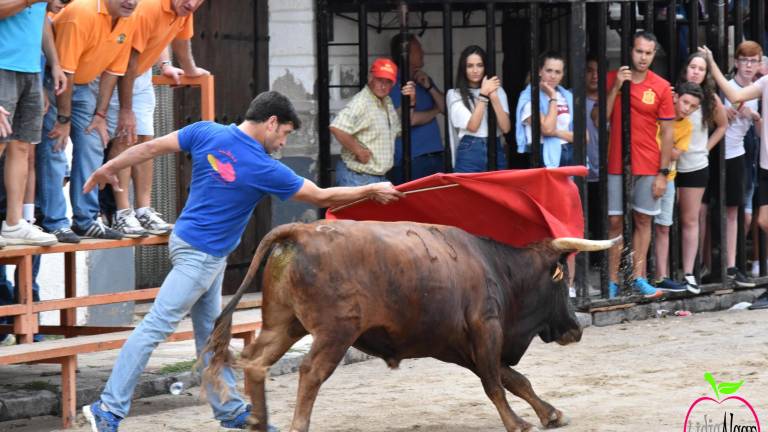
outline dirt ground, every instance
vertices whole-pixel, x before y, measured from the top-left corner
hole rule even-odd
[[[697,314],[689,317],[671,317],[598,328],[587,328],[580,343],[564,347],[535,341],[516,369],[527,376],[540,396],[567,414],[572,423],[562,431],[681,431],[688,406],[700,396],[714,396],[710,386],[703,378],[704,372],[711,372],[718,381],[746,381],[738,393],[755,407],[764,428],[768,426],[768,310],[758,311],[730,311]],[[445,432],[504,431],[499,416],[483,392],[478,378],[462,368],[429,359],[403,361],[399,370],[390,370],[378,359],[339,368],[322,388],[312,418],[312,431],[380,432],[393,431]],[[163,396],[137,401],[131,416],[121,424],[121,431],[190,431],[217,430],[217,423],[210,419],[210,410],[196,398],[197,388],[180,396]],[[295,373],[271,379],[268,383],[268,399],[272,423],[287,432],[291,420],[298,378]],[[13,432],[53,430],[59,419],[49,417],[14,423]],[[509,394],[512,409],[528,421],[538,425],[538,418],[526,403]],[[89,430],[82,421],[76,431]]]

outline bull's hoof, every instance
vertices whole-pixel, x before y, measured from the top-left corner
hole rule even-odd
[[[543,426],[548,429],[561,427],[570,424],[570,419],[559,410],[555,410],[551,413],[547,422],[542,422]]]

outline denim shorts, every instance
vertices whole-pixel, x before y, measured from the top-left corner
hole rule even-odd
[[[156,102],[154,87],[152,83],[152,71],[150,68],[146,73],[137,76],[134,83],[132,109],[135,115],[136,121],[136,135],[154,137],[154,114]],[[110,136],[114,137],[116,127],[117,127],[119,107],[118,89],[113,92],[107,116],[108,127]]]
[[[483,172],[488,171],[487,150],[487,138],[468,135],[464,135],[457,146],[455,160],[454,172],[461,173]],[[497,169],[506,169],[507,165],[503,142],[501,137],[498,137],[496,142],[497,152]]]
[[[651,216],[656,216],[661,212],[660,203],[661,199],[654,199],[652,191],[652,187],[656,176],[647,175],[649,176],[632,176],[632,186],[631,195],[632,209],[637,212]],[[624,215],[623,200],[623,184],[621,175],[608,175],[608,212],[609,216]]]
[[[0,142],[19,141],[35,144],[40,142],[42,133],[43,107],[42,79],[40,73],[29,73],[0,69],[0,105],[10,113],[9,120],[13,131],[10,136],[0,139]]]
[[[664,194],[660,199],[660,213],[654,217],[654,224],[670,227],[673,223],[673,217],[675,198],[675,181],[667,181],[667,187]]]

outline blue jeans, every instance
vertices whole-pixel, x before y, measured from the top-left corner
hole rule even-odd
[[[455,160],[454,172],[461,173],[484,172],[488,170],[487,153],[487,139],[484,137],[478,137],[469,135],[465,135],[461,139],[457,147]],[[497,146],[497,169],[506,169],[507,165],[506,158],[503,145],[500,139],[497,139],[496,148]]]
[[[96,132],[90,134],[85,132],[86,127],[90,124],[95,110],[98,89],[97,82],[89,85],[75,85],[73,89],[70,136],[73,144],[73,154],[70,178],[70,198],[73,214],[73,226],[86,231],[99,215],[98,192],[97,188],[87,194],[82,194],[82,187],[87,179],[103,162],[103,146],[100,138]],[[51,77],[46,73],[45,86],[52,105],[44,117],[42,141],[36,147],[36,166],[38,202],[44,216],[41,222],[42,227],[49,231],[53,231],[70,226],[66,213],[67,208],[63,190],[63,181],[67,171],[67,162],[65,152],[53,152],[54,141],[47,136],[54,126],[58,112],[55,105],[56,97],[53,95]]]
[[[173,266],[163,283],[149,313],[133,331],[122,348],[114,365],[109,379],[100,399],[113,414],[124,417],[128,414],[136,384],[154,348],[172,334],[181,320],[190,312],[194,330],[196,350],[199,356],[213,330],[214,324],[221,311],[221,289],[227,258],[209,255],[196,249],[172,233],[169,242],[169,254]],[[208,387],[208,399],[216,419],[223,421],[232,420],[246,409],[246,404],[237,392],[234,373],[229,367],[222,371],[222,378],[229,391],[229,400],[223,403],[212,388]]]
[[[422,155],[412,158],[411,162],[412,180],[414,180],[432,175],[432,174],[439,173],[444,171],[443,152],[436,152]],[[393,184],[398,185],[405,182],[405,177],[404,168],[401,160],[400,163],[393,166],[391,170],[387,173],[387,177]]]
[[[342,160],[338,160],[336,167],[336,182],[337,186],[361,186],[374,183],[387,181],[386,176],[378,176],[355,172],[350,170]]]
[[[561,144],[561,156],[559,166],[562,167],[567,166],[571,166],[575,165],[574,156],[574,149],[572,143]]]

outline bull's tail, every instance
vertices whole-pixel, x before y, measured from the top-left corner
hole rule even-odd
[[[204,369],[202,377],[202,394],[204,394],[208,384],[212,385],[214,390],[219,394],[222,400],[227,400],[227,390],[221,379],[221,371],[225,366],[234,364],[234,359],[229,347],[232,336],[231,330],[233,314],[236,309],[237,305],[255,277],[257,285],[261,288],[264,270],[268,259],[274,247],[278,241],[290,235],[294,227],[294,223],[273,229],[263,238],[258,247],[247,272],[240,286],[229,302],[224,308],[216,321],[213,331],[199,357],[196,365],[199,369],[202,364],[203,359],[208,358],[207,365]]]

